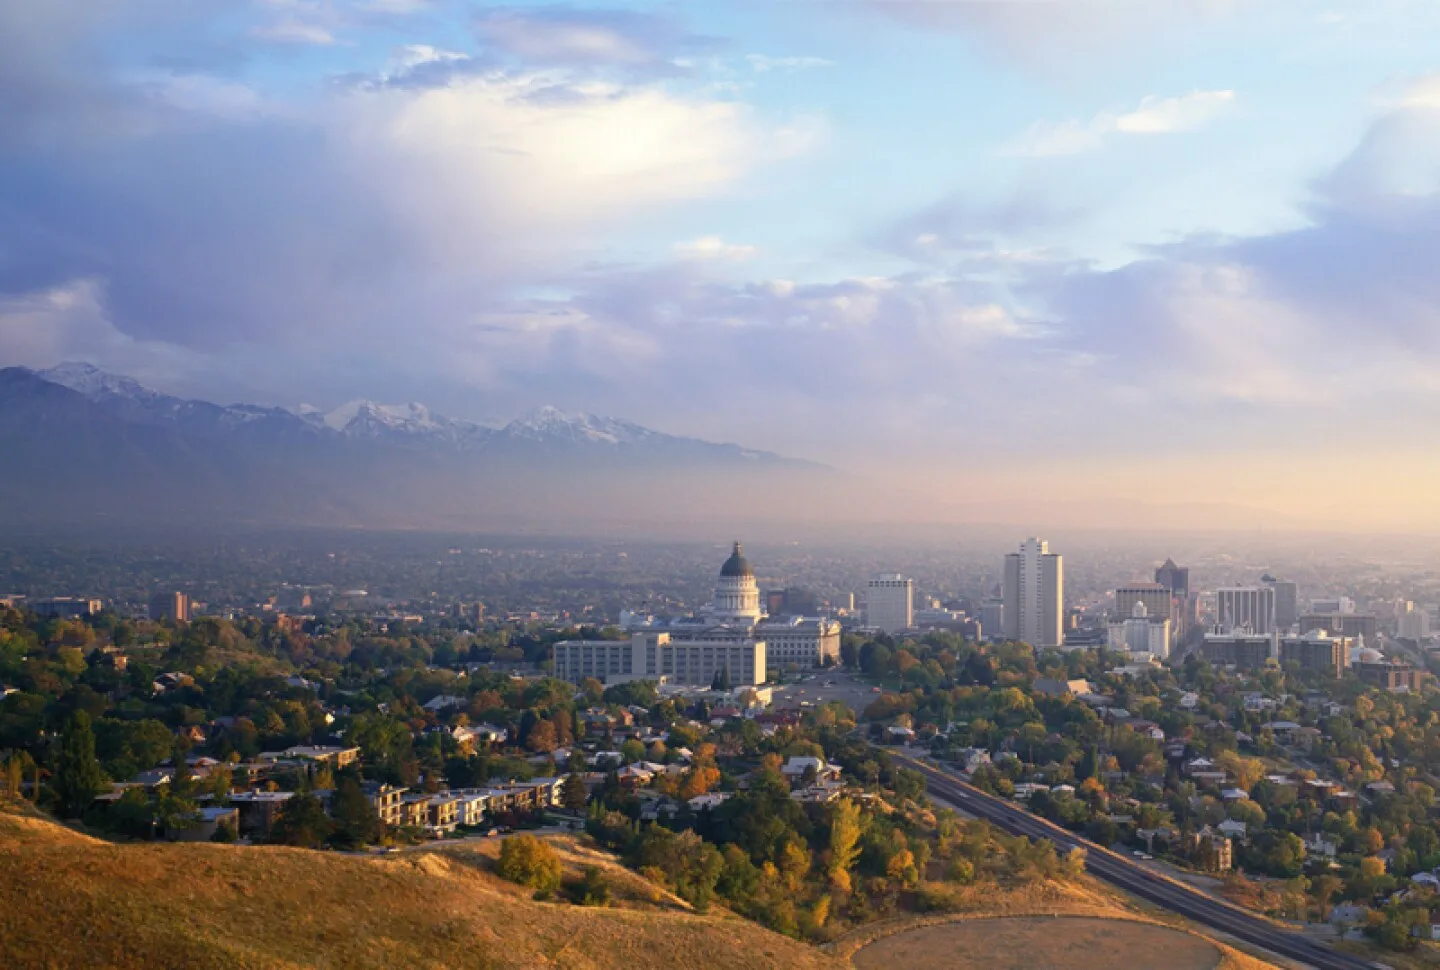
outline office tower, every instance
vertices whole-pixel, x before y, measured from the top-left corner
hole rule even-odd
[[[1005,562],[1004,601],[1004,630],[1007,638],[1029,643],[1037,648],[1062,646],[1063,640],[1063,561],[1061,555],[1049,553],[1047,541],[1030,537],[1022,543],[1018,553],[1007,554]]]
[[[997,639],[1003,636],[1005,628],[1004,617],[1004,601],[1000,598],[987,598],[982,603],[980,613],[980,622],[983,635],[992,639]]]
[[[1429,613],[1423,608],[1417,608],[1413,602],[1406,601],[1397,617],[1397,637],[1417,641],[1427,638],[1430,633]]]
[[[1246,631],[1258,635],[1267,635],[1275,631],[1275,591],[1268,587],[1234,587],[1217,590],[1217,613],[1219,630],[1225,633]]]
[[[1190,580],[1188,567],[1180,567],[1171,559],[1167,558],[1166,562],[1155,571],[1155,581],[1171,590],[1173,595],[1181,600],[1188,599],[1190,595]]]
[[[867,583],[866,618],[867,625],[889,633],[900,632],[913,626],[913,606],[914,584],[912,580],[899,574],[877,576]]]
[[[1234,666],[1242,670],[1257,670],[1265,667],[1277,651],[1274,634],[1237,633],[1206,634],[1201,649],[1201,656],[1211,664]]]
[[[170,620],[176,622],[189,622],[191,618],[191,603],[188,594],[182,592],[160,593],[150,599],[148,611],[151,620]]]
[[[1115,591],[1115,607],[1111,617],[1122,619],[1131,618],[1135,604],[1142,603],[1148,616],[1154,618],[1173,618],[1173,592],[1169,587],[1161,583],[1131,582],[1118,587]]]
[[[1275,594],[1275,621],[1277,629],[1283,632],[1289,631],[1299,620],[1298,603],[1298,584],[1294,582],[1276,580],[1269,583]]]
[[[1354,641],[1345,637],[1334,637],[1317,631],[1300,636],[1285,637],[1279,643],[1279,658],[1282,663],[1294,662],[1305,670],[1325,671],[1339,678],[1350,665],[1349,653]]]

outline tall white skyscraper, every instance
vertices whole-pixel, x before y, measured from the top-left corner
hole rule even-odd
[[[1036,647],[1060,647],[1063,643],[1063,558],[1058,554],[1049,553],[1047,541],[1030,537],[1022,543],[1018,553],[1007,554],[1005,562],[1003,618],[1006,638],[1028,643]]]
[[[876,576],[867,583],[866,614],[867,625],[889,633],[899,632],[910,628],[913,624],[913,603],[914,585],[913,580],[898,574]]]

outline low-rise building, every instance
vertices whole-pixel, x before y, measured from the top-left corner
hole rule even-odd
[[[269,832],[275,820],[283,810],[285,804],[295,793],[282,791],[255,791],[249,792],[230,793],[229,800],[238,811],[239,835],[262,835]]]
[[[396,827],[402,824],[401,803],[407,789],[373,781],[362,784],[362,791],[376,813],[378,819],[385,827]]]
[[[1290,636],[1280,639],[1279,656],[1282,663],[1296,663],[1304,670],[1324,671],[1338,677],[1349,667],[1350,650],[1354,645],[1353,638],[1331,635],[1323,629],[1308,632],[1300,636]]]
[[[628,641],[563,641],[554,645],[554,675],[577,684],[592,677],[606,683],[619,683],[635,680],[665,681],[669,683],[709,685],[724,671],[732,684],[759,685],[767,679],[767,647],[765,641],[745,638],[688,639],[674,640],[670,633],[641,631],[632,634]]]

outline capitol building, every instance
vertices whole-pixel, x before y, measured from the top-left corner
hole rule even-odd
[[[622,618],[622,625],[631,630],[643,629],[669,632],[672,637],[692,641],[722,643],[756,640],[765,642],[767,665],[771,671],[804,670],[839,663],[841,631],[839,622],[830,618],[797,616],[769,617],[762,612],[760,593],[753,568],[743,554],[741,543],[736,541],[730,556],[721,567],[711,606],[691,616],[665,621],[630,616]]]
[[[822,617],[785,616],[769,617],[763,611],[755,574],[737,540],[730,556],[721,567],[711,606],[690,616],[666,620],[624,612],[620,624],[630,635],[630,642],[568,641],[555,645],[555,676],[577,682],[591,676],[608,683],[629,679],[664,679],[677,683],[708,684],[720,670],[727,670],[733,683],[763,684],[768,673],[808,670],[840,662],[841,627],[838,621]]]

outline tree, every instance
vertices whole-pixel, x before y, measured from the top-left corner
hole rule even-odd
[[[827,869],[830,882],[837,889],[848,892],[851,888],[850,871],[860,854],[858,844],[861,832],[860,809],[847,798],[836,803],[831,820],[830,837],[830,854]]]
[[[332,804],[332,815],[334,822],[334,830],[330,837],[331,843],[341,848],[354,849],[378,840],[380,835],[380,823],[374,808],[365,796],[357,779],[351,772],[342,777],[334,794]]]
[[[562,878],[562,867],[559,857],[550,845],[532,835],[523,834],[504,839],[496,871],[504,879],[535,890],[537,898],[544,898],[560,887]]]
[[[4,760],[5,774],[5,794],[12,799],[20,800],[22,794],[24,775],[27,769],[33,769],[36,765],[26,750],[12,750]]]
[[[571,772],[567,777],[562,786],[561,799],[563,807],[577,811],[583,811],[588,801],[588,792],[583,779],[578,773]]]
[[[52,787],[61,811],[69,818],[78,818],[88,809],[97,794],[104,790],[105,779],[95,755],[95,738],[90,717],[83,711],[77,711],[72,716],[63,734]]]
[[[333,826],[318,798],[309,792],[298,792],[287,800],[269,835],[268,841],[275,844],[312,848],[317,848],[330,836]]]
[[[531,730],[526,740],[526,747],[533,752],[547,754],[555,750],[557,746],[557,734],[555,725],[549,721],[542,720],[537,722]]]
[[[599,866],[587,866],[584,870],[582,878],[573,892],[574,901],[583,906],[608,906],[611,898],[611,885]]]

